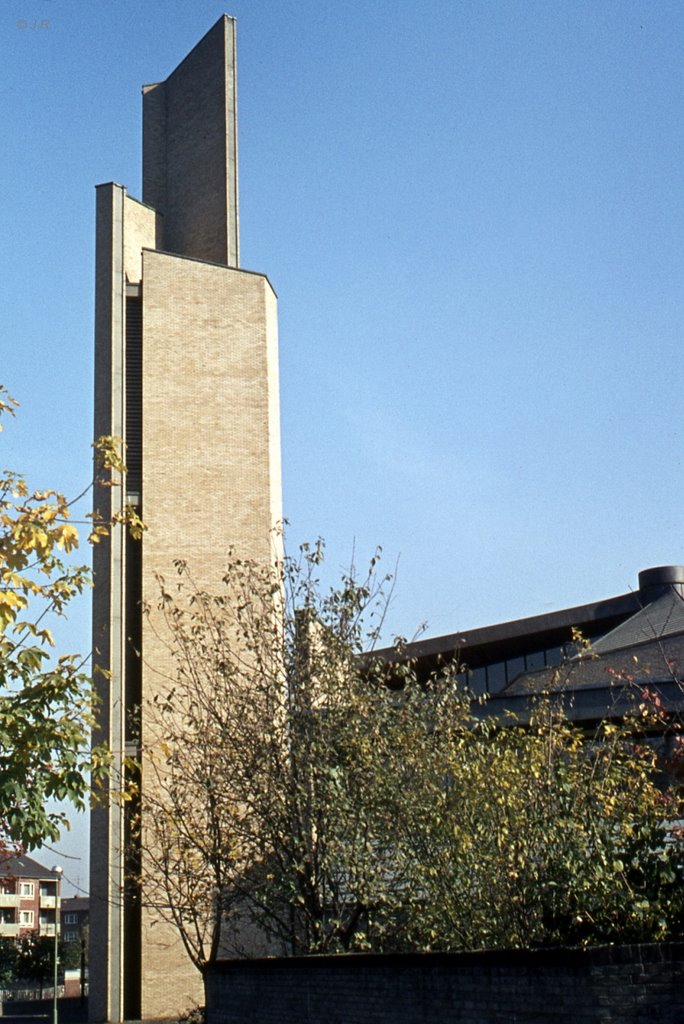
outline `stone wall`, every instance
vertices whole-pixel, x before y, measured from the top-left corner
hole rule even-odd
[[[684,981],[684,943],[531,951],[504,951],[462,954],[357,955],[219,962],[206,970],[207,1024],[423,1024],[428,1021],[456,1024],[546,1024],[684,1024],[684,1006],[680,998]]]

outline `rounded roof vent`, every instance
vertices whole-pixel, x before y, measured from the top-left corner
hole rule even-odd
[[[675,586],[680,587],[684,586],[684,566],[678,565],[672,565],[649,568],[639,572],[639,590],[642,591],[654,588],[663,588],[669,586]]]

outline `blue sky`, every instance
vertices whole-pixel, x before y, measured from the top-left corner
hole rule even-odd
[[[333,567],[347,562],[354,546],[360,563],[381,543],[390,568],[399,557],[399,578],[388,626],[409,637],[424,620],[430,635],[449,632],[598,599],[635,587],[639,568],[684,561],[680,413],[683,295],[682,120],[684,6],[678,1],[538,0],[365,0],[235,0],[228,12],[238,18],[242,266],[267,273],[280,298],[284,511],[291,523],[289,543],[324,535]],[[114,179],[140,195],[140,84],[164,78],[226,8],[208,0],[3,0],[0,9],[0,84],[3,111],[0,312],[0,378],[22,402],[20,418],[1,437],[3,465],[24,470],[35,484],[78,490],[89,476],[92,379],[94,184]],[[71,648],[88,645],[86,607],[65,633]]]

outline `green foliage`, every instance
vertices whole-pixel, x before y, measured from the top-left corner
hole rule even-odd
[[[270,568],[232,559],[219,594],[199,592],[182,562],[175,587],[162,581],[161,607],[173,666],[149,709],[143,768],[146,776],[146,899],[177,926],[198,965],[223,951],[246,955],[377,950],[454,950],[662,938],[677,933],[684,916],[684,847],[679,833],[665,831],[665,821],[676,816],[675,796],[660,785],[654,749],[641,738],[649,725],[639,704],[620,724],[603,723],[590,738],[569,722],[552,698],[539,698],[526,724],[488,718],[485,706],[457,687],[458,664],[442,665],[430,680],[420,680],[399,642],[392,665],[371,653],[382,624],[389,578],[378,576],[376,560],[362,581],[349,572],[338,587],[323,592],[317,578],[323,548],[319,545]],[[247,921],[254,925],[262,943],[245,939]]]
[[[82,949],[82,942],[80,938],[74,941],[64,942],[60,947],[60,964],[63,969],[78,969],[81,967]],[[87,950],[87,941],[85,947]]]
[[[414,780],[410,799],[396,809],[402,832],[396,835],[396,852],[407,859],[420,896],[402,935],[404,942],[422,949],[464,949],[660,939],[677,934],[684,907],[684,848],[679,839],[667,835],[664,821],[676,815],[676,798],[659,787],[655,751],[642,740],[639,716],[629,716],[618,725],[603,723],[591,738],[569,722],[551,697],[539,698],[527,726],[474,719],[461,711],[455,715],[452,699],[434,717],[439,724],[417,751],[415,724],[409,723],[403,752],[405,763]]]
[[[15,978],[18,949],[16,941],[10,938],[4,938],[0,937],[0,992],[11,985]]]
[[[16,941],[16,958],[14,968],[14,981],[20,983],[36,983],[42,986],[54,979],[55,939],[49,936],[29,935]],[[66,948],[64,942],[58,941],[58,968],[64,968],[63,956]]]
[[[178,1019],[177,1024],[205,1024],[206,1018],[205,1007],[194,1006],[183,1013]]]
[[[49,626],[52,616],[63,616],[71,600],[91,584],[88,566],[73,563],[70,557],[79,544],[78,529],[71,520],[73,502],[55,490],[30,490],[22,476],[9,470],[0,474],[0,849],[22,846],[31,850],[45,840],[54,841],[68,822],[63,812],[46,810],[46,800],[67,801],[80,810],[85,807],[90,775],[96,779],[106,771],[106,758],[102,750],[88,751],[92,712],[92,689],[80,656],[72,655],[53,656],[54,640]],[[114,438],[96,445],[102,454],[102,482],[113,485],[112,477],[122,470]],[[108,532],[110,526],[92,515],[91,540],[95,542]],[[0,385],[0,413],[13,414],[16,403]],[[137,530],[143,527],[138,520],[131,525]]]

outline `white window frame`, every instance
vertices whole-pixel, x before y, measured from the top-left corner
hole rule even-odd
[[[33,898],[35,895],[35,884],[32,882],[28,882],[22,881],[20,884],[20,894],[22,898]]]
[[[34,910],[20,910],[20,926],[25,927],[34,927]]]
[[[67,912],[63,914],[63,923],[69,925],[73,925],[78,923],[78,917],[77,913],[73,912]]]

